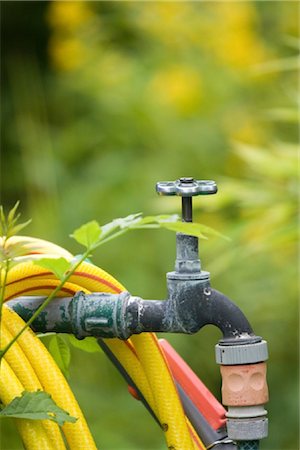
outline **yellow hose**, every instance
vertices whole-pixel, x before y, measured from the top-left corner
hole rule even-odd
[[[174,450],[205,449],[204,445],[198,438],[191,425],[185,417],[174,383],[173,379],[158,342],[154,334],[143,334],[134,336],[131,341],[124,342],[116,339],[105,340],[106,344],[123,366],[133,380],[160,421],[164,429],[168,447]],[[80,418],[75,425],[79,423],[85,423],[81,413],[74,406],[73,400],[64,401],[66,390],[70,396],[68,385],[55,364],[41,343],[32,332],[28,331],[21,336],[18,341],[21,348],[29,360],[45,390],[50,393],[58,404],[72,415]],[[22,295],[48,295],[58,283],[54,275],[45,269],[27,261],[17,265],[10,270],[7,279],[7,289],[4,297],[8,299]],[[105,292],[122,292],[125,288],[111,276],[101,269],[84,261],[76,270],[60,292],[61,296],[73,295],[77,290]],[[89,450],[96,447],[90,443],[83,446],[76,441],[81,438],[74,430],[74,424],[65,424],[64,429],[70,448],[75,449],[83,448]],[[9,310],[5,308],[3,312],[3,318],[7,327],[12,334],[16,334],[22,325],[22,320]],[[73,257],[58,246],[53,246],[47,241],[43,247],[43,241],[39,240],[36,244],[39,253],[44,256],[48,253],[69,258]],[[32,242],[36,243],[34,238],[21,238]],[[83,433],[89,435],[85,429]],[[61,390],[56,387],[63,386]]]
[[[32,255],[39,254],[52,253],[63,257],[67,259],[72,258],[72,254],[63,248],[51,242],[41,239],[31,237],[23,236],[11,236],[6,242],[6,248],[12,247],[16,244],[22,244],[24,249],[29,249],[26,253]],[[0,236],[0,246],[1,248],[4,239]]]
[[[42,421],[37,421],[22,419],[15,419],[16,424],[24,445],[26,449],[35,450],[55,450],[56,448],[55,443],[51,442],[47,433],[43,426]],[[20,396],[24,390],[24,387],[18,379],[5,358],[2,358],[0,372],[0,398],[4,405],[8,404],[16,397]]]
[[[136,335],[131,338],[141,363],[143,365],[147,378],[151,385],[153,394],[158,408],[158,414],[160,418],[163,429],[166,435],[166,439],[169,447],[176,449],[187,449],[192,448],[192,443],[190,434],[186,422],[184,414],[173,380],[158,343],[155,335],[145,333],[140,335]]]
[[[21,348],[18,342],[16,342],[8,351],[5,356],[5,359],[16,376],[26,391],[33,391],[42,390],[42,386],[37,377],[36,374],[27,358]],[[60,450],[65,450],[65,446],[61,434],[60,430],[57,424],[48,420],[43,420],[41,423],[47,434],[53,446]],[[1,325],[1,348],[4,348],[13,339],[13,335],[8,330],[3,321]],[[10,390],[12,385],[8,384],[5,389]]]
[[[52,289],[56,285],[57,287],[58,281],[54,274],[47,270],[31,262],[25,262],[14,266],[9,272],[7,278],[5,294],[5,298],[8,299],[17,295],[23,295],[22,291],[31,287],[39,287],[43,290],[43,285],[48,279]],[[121,284],[105,271],[89,263],[83,262],[80,265],[72,275],[64,286],[66,288],[62,295],[66,296],[66,292],[68,287],[68,283],[74,284],[77,286],[77,290],[80,288],[84,288],[92,292],[94,291],[105,292],[115,292],[119,293],[125,289]],[[40,282],[44,279],[44,283]],[[50,255],[46,254],[44,257]]]
[[[74,396],[67,382],[49,353],[41,342],[29,328],[19,338],[17,342],[26,356],[29,360],[44,390],[50,394],[57,405],[70,413],[70,415],[77,418],[76,423],[65,423],[62,428],[67,441],[70,447],[75,450],[80,449],[96,449],[94,442],[82,413]],[[15,335],[24,327],[24,322],[19,316],[4,305],[2,313],[4,323],[11,334]]]
[[[134,352],[129,344],[129,341],[127,341],[127,345],[120,345],[119,341],[115,339],[103,339],[106,345],[114,355],[122,364],[122,365],[139,390],[142,392],[145,399],[153,411],[158,417],[158,413],[157,408],[151,387],[145,374],[144,369],[140,361],[137,356]]]

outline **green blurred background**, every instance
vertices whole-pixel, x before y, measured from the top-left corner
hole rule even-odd
[[[103,224],[115,218],[141,211],[146,214],[179,212],[180,202],[177,198],[157,197],[154,188],[156,181],[176,179],[183,176],[217,180],[219,195],[195,199],[195,220],[213,227],[230,238],[230,243],[215,237],[201,243],[201,258],[205,269],[211,272],[213,286],[228,295],[242,308],[258,334],[268,340],[270,356],[268,367],[270,437],[261,444],[264,450],[298,450],[298,392],[299,375],[298,371],[297,192],[298,94],[299,6],[297,2],[171,2],[119,2],[1,1],[1,109],[1,202],[8,209],[19,199],[23,218],[33,218],[28,234],[53,241],[76,253],[81,251],[68,236],[76,227],[94,218]],[[125,384],[102,353],[90,354],[72,348],[70,382],[86,415],[99,448],[120,450],[165,449],[163,435],[143,407],[129,396]],[[131,293],[148,298],[166,298],[165,272],[173,269],[176,237],[170,232],[153,230],[129,234],[97,251],[93,260],[121,281]],[[219,370],[214,361],[214,345],[220,337],[219,331],[210,327],[193,336],[168,336],[170,341],[218,398],[220,382]],[[6,424],[1,446],[5,450],[22,448],[12,425]]]

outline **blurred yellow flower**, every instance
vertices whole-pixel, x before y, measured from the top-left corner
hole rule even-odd
[[[73,70],[83,64],[86,60],[87,48],[83,39],[79,32],[82,27],[86,25],[94,13],[89,7],[87,2],[79,1],[52,1],[49,6],[47,17],[49,24],[53,31],[49,43],[49,51],[50,57],[55,68],[59,70],[66,71]]]
[[[75,69],[81,65],[82,65],[86,57],[86,49],[82,42],[79,39],[71,37],[64,37],[57,35],[53,35],[49,42],[49,51],[52,62],[54,67],[59,70],[65,71],[69,71]]]
[[[240,68],[258,63],[264,60],[266,56],[266,50],[262,42],[259,38],[256,32],[256,26],[257,14],[254,5],[249,2],[235,2],[212,2],[209,7],[214,16],[216,30],[215,33],[209,33],[210,39],[206,41],[204,45],[211,51],[221,60],[225,63],[235,68]]]
[[[194,112],[198,108],[202,95],[201,79],[198,72],[188,67],[178,66],[174,66],[159,72],[155,75],[150,84],[150,93],[156,100],[172,107],[179,113],[183,115]]]
[[[88,7],[89,3],[84,1],[52,1],[49,7],[47,17],[49,23],[51,27],[57,30],[65,32],[71,32],[77,29],[83,24],[88,21],[93,14],[92,10]]]
[[[257,14],[256,8],[251,2],[229,1],[207,2],[182,2],[128,2],[128,7],[134,10],[134,15],[136,22],[136,26],[165,45],[173,49],[180,49],[190,45],[205,49],[212,55],[231,67],[240,68],[261,62],[266,57],[266,50],[256,30]]]

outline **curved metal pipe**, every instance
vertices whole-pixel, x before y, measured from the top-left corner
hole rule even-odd
[[[247,339],[254,336],[253,330],[248,320],[238,306],[222,293],[214,289],[208,289],[204,292],[204,296],[209,299],[209,307],[207,311],[207,323],[215,326],[219,328],[223,335],[223,340],[227,342],[236,341],[236,339]],[[252,338],[250,342],[254,342]]]
[[[166,332],[192,334],[198,331],[203,327],[210,324],[218,327],[223,335],[222,343],[245,342],[256,338],[248,321],[240,309],[223,294],[196,281],[190,282],[188,287],[183,283],[176,283],[176,289],[170,289],[170,296],[168,300],[144,300],[138,297],[131,296],[126,292],[119,294],[86,294],[79,292],[72,298],[55,298],[32,324],[35,331],[46,332],[53,331],[57,332],[74,333],[79,339],[86,336],[107,337],[118,337],[125,340],[133,334],[138,334],[142,332]],[[28,320],[43,302],[43,297],[22,297],[22,300],[15,299],[7,303],[25,320]]]

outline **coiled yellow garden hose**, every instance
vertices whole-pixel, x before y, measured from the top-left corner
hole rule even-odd
[[[105,339],[105,343],[120,362],[136,385],[159,420],[165,433],[168,448],[176,450],[206,449],[185,416],[175,387],[173,379],[155,334],[150,333],[133,336],[129,341],[122,341],[115,339]],[[24,365],[24,369],[27,375],[22,375],[12,353],[10,355],[11,371],[16,379],[24,381],[24,388],[29,390],[34,388],[26,382],[29,372],[33,370],[43,389],[51,395],[58,405],[78,419],[76,423],[67,423],[62,427],[68,444],[71,450],[83,449],[92,450],[96,448],[79,407],[65,379],[44,346],[31,330],[27,330],[17,341],[19,348],[15,352],[22,351],[32,369]],[[7,278],[5,293],[5,301],[23,295],[48,295],[59,283],[54,274],[41,267],[20,258],[20,262],[9,271]],[[71,296],[80,290],[86,292],[108,292],[119,293],[125,289],[118,281],[101,269],[87,262],[83,262],[59,292],[57,296]],[[15,241],[28,241],[28,247],[35,247],[34,252],[38,258],[38,254],[55,257],[60,256],[71,259],[72,255],[65,250],[46,241],[24,237],[14,237]],[[24,324],[21,318],[7,308],[3,308],[3,336],[16,335]],[[6,387],[2,386],[1,396],[7,397],[10,386],[9,382]],[[3,367],[9,364],[8,351]],[[46,433],[51,444],[50,428]],[[27,439],[22,433],[22,440]]]
[[[74,423],[65,423],[62,428],[67,441],[71,449],[96,449],[94,442],[82,413],[76,400],[67,382],[51,356],[44,346],[31,330],[28,330],[21,335],[17,341],[28,359],[40,382],[44,390],[50,394],[57,405],[70,413],[70,415],[79,419]],[[4,307],[2,312],[4,324],[12,335],[16,335],[24,326],[23,320],[15,313],[8,308]]]
[[[35,450],[55,450],[55,445],[50,439],[41,421],[34,421],[23,419],[15,419],[18,430],[21,436],[26,449]],[[15,397],[20,396],[24,389],[24,387],[18,379],[10,366],[4,357],[1,362],[0,392],[0,398],[4,405],[10,403]]]
[[[17,341],[8,351],[5,356],[5,360],[8,364],[16,377],[19,381],[23,388],[19,394],[20,395],[24,389],[28,391],[33,391],[42,390],[43,388],[31,364]],[[41,422],[47,433],[53,447],[59,450],[64,450],[65,446],[58,425],[48,420],[45,420]],[[8,330],[4,324],[5,318],[1,328],[1,346],[4,347],[13,339],[13,335]],[[7,391],[7,393],[11,395],[11,380],[10,380]],[[2,371],[1,374],[1,380],[3,383],[2,376]]]

